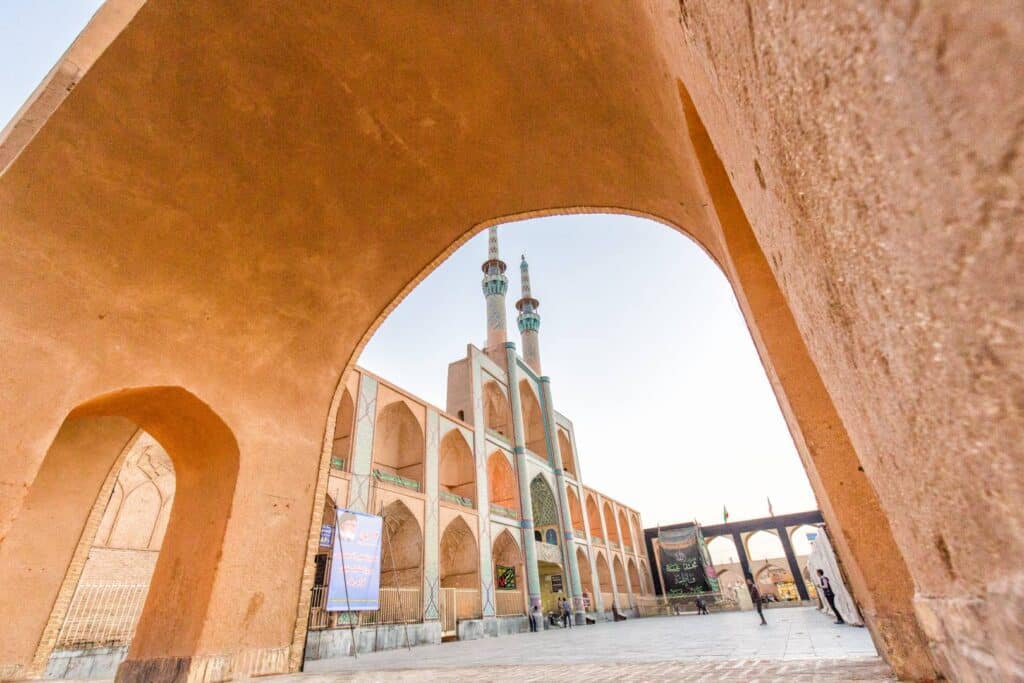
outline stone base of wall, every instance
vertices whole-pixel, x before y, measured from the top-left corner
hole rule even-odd
[[[358,654],[402,648],[406,647],[407,637],[409,646],[428,644],[439,644],[441,640],[441,627],[439,621],[405,625],[384,625],[376,627],[361,627],[354,630]],[[306,661],[347,657],[352,655],[352,638],[353,632],[345,627],[307,632],[305,657]]]
[[[43,676],[47,679],[113,679],[121,662],[126,658],[128,646],[117,647],[59,651],[52,653],[49,659]]]
[[[529,631],[529,624],[528,619],[525,615],[517,616],[464,620],[458,622],[457,629],[458,640],[471,640],[509,635]]]

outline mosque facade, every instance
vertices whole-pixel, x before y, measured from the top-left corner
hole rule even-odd
[[[508,338],[506,326],[507,265],[499,257],[497,230],[491,227],[482,283],[486,305],[487,335],[483,349],[468,344],[466,356],[448,365],[447,404],[443,410],[360,367],[347,375],[329,433],[333,433],[329,477],[309,617],[306,659],[316,659],[349,654],[354,640],[360,652],[456,638],[493,636],[525,630],[529,608],[537,604],[545,615],[554,611],[560,597],[571,601],[575,623],[637,614],[644,603],[655,599],[639,511],[584,484],[573,421],[555,409],[550,380],[541,371],[539,300],[533,297],[526,257],[520,264],[522,295],[516,303],[522,355]],[[122,467],[112,487],[70,611],[67,637],[58,643],[51,668],[65,666],[66,653],[101,644],[90,612],[110,613],[111,585],[129,589],[134,604],[116,609],[140,612],[174,497],[173,466],[157,440],[140,431],[122,454]],[[337,508],[379,515],[384,519],[379,609],[354,616],[326,610]],[[102,642],[109,652],[130,639],[131,624],[126,622],[120,632]]]

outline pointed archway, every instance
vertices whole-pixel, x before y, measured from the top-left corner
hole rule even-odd
[[[418,490],[422,488],[423,462],[425,449],[423,427],[404,401],[400,400],[391,403],[382,408],[378,415],[374,430],[373,457],[373,468],[375,473],[385,479]]]
[[[439,475],[440,496],[443,500],[467,507],[475,507],[476,491],[476,466],[470,446],[458,428],[454,428],[445,435],[440,444]]]
[[[488,459],[488,485],[489,499],[492,511],[507,517],[519,518],[520,506],[518,484],[514,470],[507,456],[502,451],[494,451]]]
[[[530,382],[524,379],[519,384],[522,409],[525,445],[528,451],[547,461],[549,457],[544,426],[544,419],[535,389]]]

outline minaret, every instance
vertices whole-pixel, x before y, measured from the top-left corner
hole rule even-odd
[[[508,278],[504,275],[507,265],[499,257],[497,227],[490,227],[489,235],[488,260],[483,263],[482,268],[484,275],[482,282],[482,289],[486,299],[487,315],[487,339],[485,348],[501,347],[507,342],[505,297],[508,286]]]
[[[539,349],[539,337],[540,317],[537,311],[539,307],[539,300],[532,298],[529,274],[529,267],[524,254],[521,263],[521,277],[522,297],[516,304],[519,314],[517,319],[522,341],[522,351],[524,360],[538,375],[542,374]]]

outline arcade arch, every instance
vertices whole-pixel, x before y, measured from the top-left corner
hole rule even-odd
[[[489,500],[491,504],[503,508],[503,512],[512,516],[518,516],[520,508],[518,485],[515,473],[507,457],[501,451],[494,451],[488,459],[488,476]]]
[[[768,559],[784,557],[784,549],[777,533],[774,529],[763,529],[745,535],[743,539],[748,559],[751,563]]]
[[[524,614],[526,610],[524,585],[526,580],[522,552],[513,535],[506,529],[497,535],[492,545],[492,560],[495,566],[495,574],[496,608],[498,616]]]
[[[422,426],[404,401],[399,400],[391,403],[381,409],[377,419],[373,449],[373,467],[375,471],[413,482],[422,487],[422,470],[424,454],[424,438]]]
[[[418,521],[403,501],[395,500],[386,506],[382,511],[384,535],[381,545],[381,568],[380,585],[381,591],[396,588],[418,588],[422,586],[423,550],[423,535]],[[403,612],[407,609],[403,604]]]
[[[635,562],[633,558],[629,558],[627,561],[627,570],[631,588],[633,595],[642,595],[644,592],[644,586],[642,582]]]
[[[573,530],[577,531],[581,534],[585,534],[585,528],[582,511],[579,499],[576,493],[575,487],[571,486],[566,486],[568,507],[570,514],[571,525]]]
[[[508,400],[503,390],[496,381],[489,380],[484,382],[483,389],[484,423],[487,430],[499,435],[507,440],[511,440],[511,412]]]
[[[535,390],[529,381],[522,379],[519,384],[524,426],[524,436],[526,449],[548,462],[549,456],[546,441],[543,416]]]
[[[594,611],[596,603],[591,566],[586,553],[583,548],[578,546],[576,549],[576,561],[579,572],[581,587],[587,608],[587,611]]]
[[[621,529],[623,543],[628,550],[631,550],[636,546],[632,540],[631,527],[623,510],[621,508],[618,513],[618,528]]]
[[[592,539],[599,539],[603,544],[605,537],[599,509],[594,495],[588,492],[586,495],[586,502],[587,516],[589,523],[589,532]]]
[[[603,506],[604,518],[606,525],[606,537],[610,544],[620,545],[620,538],[614,513],[611,504],[606,500]]]
[[[576,468],[576,460],[570,439],[564,430],[559,428],[557,434],[559,445],[559,451],[561,456],[563,469],[568,474],[575,479],[578,479]]]
[[[598,588],[599,592],[603,594],[605,598],[603,607],[607,610],[611,608],[610,600],[614,600],[613,591],[614,586],[610,569],[606,559],[605,554],[601,551],[597,551],[595,558],[595,566],[597,573]]]
[[[646,560],[640,559],[639,568],[642,574],[643,588],[643,592],[647,595],[653,595],[655,591],[654,589],[652,575]]]
[[[715,536],[707,541],[707,547],[712,559],[712,563],[716,565],[739,563],[739,554],[733,540],[728,536]]]
[[[479,588],[479,558],[476,539],[462,515],[454,517],[445,529],[440,542],[440,579],[442,588]]]
[[[813,547],[813,542],[819,532],[819,528],[813,525],[805,524],[789,529],[788,532],[794,552],[797,556],[805,555],[809,555]]]
[[[618,600],[627,595],[628,593],[626,582],[626,573],[621,559],[618,553],[612,553],[612,578]],[[621,602],[618,607],[622,607]]]
[[[470,446],[458,428],[451,430],[442,438],[439,449],[439,482],[442,498],[470,507],[475,507],[476,489],[476,467]]]
[[[354,402],[349,391],[346,387],[342,393],[340,405],[336,413],[334,437],[332,443],[331,466],[336,469],[345,470],[350,469],[350,460],[352,441],[352,434],[354,426]]]

